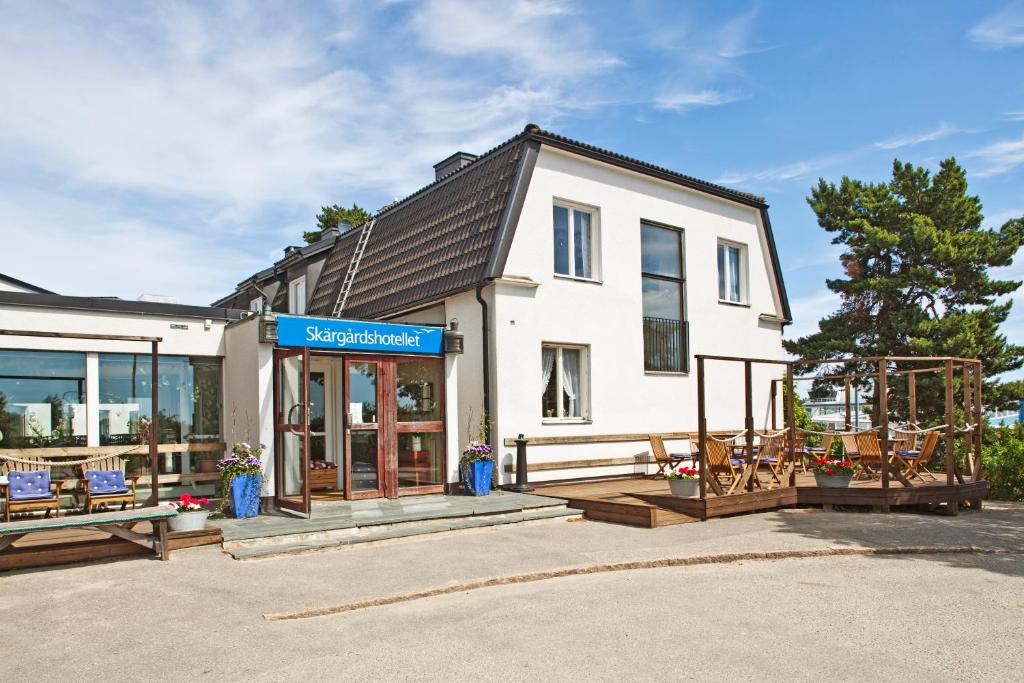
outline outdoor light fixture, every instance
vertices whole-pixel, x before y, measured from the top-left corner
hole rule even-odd
[[[260,343],[267,344],[274,344],[278,343],[278,318],[269,312],[264,307],[263,314],[259,316],[259,337]]]
[[[460,354],[464,353],[464,338],[462,334],[458,332],[459,322],[457,318],[452,318],[449,324],[449,329],[445,330],[443,334],[444,352],[447,354]]]

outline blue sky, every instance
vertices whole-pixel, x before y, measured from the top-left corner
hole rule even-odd
[[[0,40],[0,271],[67,294],[137,297],[141,293],[172,294],[187,303],[207,303],[299,241],[321,204],[356,202],[372,210],[431,181],[431,165],[456,150],[482,152],[521,130],[526,122],[681,171],[767,196],[796,319],[790,334],[806,334],[835,304],[823,281],[837,272],[837,252],[803,200],[818,177],[886,179],[894,157],[932,167],[951,154],[961,161],[992,225],[1024,213],[1024,2],[602,2],[519,0],[492,2],[227,3],[1,3]],[[1012,340],[1024,344],[1024,294],[1017,295],[1019,309],[1006,329]],[[1009,273],[1024,278],[1024,258]]]

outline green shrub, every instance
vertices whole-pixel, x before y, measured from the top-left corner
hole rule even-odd
[[[999,500],[1024,501],[1024,424],[997,428],[989,427],[984,430],[982,458],[983,477],[989,481],[992,487],[991,499]]]

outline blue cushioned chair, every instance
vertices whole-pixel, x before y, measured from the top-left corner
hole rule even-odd
[[[59,517],[60,513],[60,498],[63,481],[51,482],[49,469],[39,469],[26,471],[12,470],[7,473],[8,483],[4,488],[5,510],[5,521],[10,521],[10,514],[19,510],[38,509],[45,509],[45,515],[49,517],[50,509],[56,510],[55,515]]]
[[[80,466],[80,479],[75,493],[77,502],[81,503],[86,514],[91,513],[95,505],[120,503],[123,511],[130,502],[133,510],[136,505],[136,489],[138,476],[126,477],[124,460],[116,455],[103,460]]]

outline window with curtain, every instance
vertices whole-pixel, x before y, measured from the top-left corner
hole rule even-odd
[[[296,315],[304,315],[306,310],[306,277],[300,277],[289,283],[289,312]]]
[[[543,345],[542,350],[542,418],[547,419],[584,419],[589,417],[587,404],[589,388],[587,382],[586,347],[578,346]]]
[[[554,269],[556,274],[585,279],[596,279],[595,266],[595,212],[565,205],[555,204],[553,210]]]
[[[685,295],[683,231],[668,227],[641,223],[641,269],[643,316],[644,366],[646,371],[665,372],[683,372],[687,370],[688,360],[686,325],[684,313]]]
[[[717,260],[718,264],[718,279],[719,301],[734,303],[745,303],[746,292],[744,279],[745,271],[746,247],[738,244],[719,241],[718,246]]]

